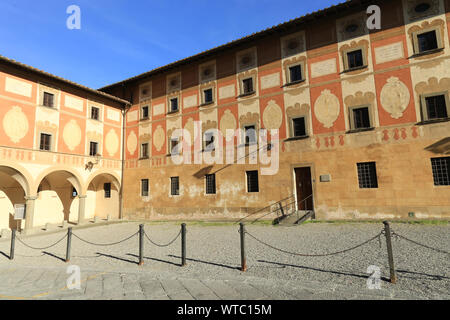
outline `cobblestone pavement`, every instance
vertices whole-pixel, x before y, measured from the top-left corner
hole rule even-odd
[[[23,243],[16,242],[15,260],[9,261],[9,239],[0,239],[0,299],[89,299],[216,300],[325,299],[450,299],[450,266],[448,254],[430,250],[402,240],[394,240],[393,244],[397,267],[398,283],[394,285],[386,281],[381,281],[381,289],[369,290],[367,286],[368,276],[367,267],[371,265],[380,267],[383,279],[388,276],[386,248],[383,238],[377,239],[357,249],[335,256],[318,258],[291,256],[271,249],[247,237],[248,272],[239,271],[240,256],[238,227],[234,225],[207,226],[199,225],[188,225],[187,246],[187,267],[180,267],[180,243],[179,238],[169,247],[157,247],[146,241],[143,267],[138,265],[138,239],[137,235],[122,243],[112,246],[94,246],[73,237],[71,263],[65,263],[65,239],[54,247],[44,250],[32,250],[22,243],[37,247],[44,247],[56,242],[64,236],[64,231],[36,236],[19,236]],[[294,252],[319,253],[349,248],[378,234],[382,228],[382,224],[370,223],[323,224],[319,223],[292,227],[248,226],[247,231],[277,247]],[[392,229],[400,234],[430,246],[449,251],[450,243],[450,225],[417,225],[393,224]],[[82,239],[98,243],[116,242],[137,232],[139,224],[130,222],[89,228],[74,228],[74,234]],[[145,228],[149,238],[155,242],[168,243],[179,233],[179,225],[168,223],[164,224],[147,224]],[[78,265],[81,271],[81,289],[67,289],[67,280],[70,275],[67,271],[68,265]]]

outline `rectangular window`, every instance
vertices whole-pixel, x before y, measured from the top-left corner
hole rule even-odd
[[[104,183],[104,197],[107,198],[111,198],[111,183]]]
[[[149,117],[149,107],[147,106],[143,106],[141,110],[141,119],[148,119]]]
[[[41,133],[40,138],[40,150],[50,151],[51,149],[51,136],[52,135],[48,134]]]
[[[149,157],[148,150],[148,143],[144,143],[142,144],[141,145],[141,158],[147,158]]]
[[[247,190],[249,193],[252,192],[259,192],[259,186],[258,175],[258,171],[248,171],[246,172],[247,178]]]
[[[420,53],[433,50],[438,49],[438,42],[435,29],[431,31],[420,34],[417,35],[417,44],[419,52]]]
[[[376,169],[376,163],[374,162],[369,162],[365,163],[357,163],[358,175],[359,184],[359,188],[378,188],[377,176]]]
[[[348,69],[351,69],[361,67],[364,65],[363,57],[363,53],[361,49],[353,51],[347,53]]]
[[[211,151],[215,149],[215,138],[213,133],[211,132],[206,132],[204,136],[205,138],[205,148],[204,146],[205,151]]]
[[[449,186],[450,184],[450,157],[443,157],[439,158],[432,158],[431,160],[434,183],[435,186]]]
[[[213,101],[213,92],[212,88],[208,88],[210,89],[207,89],[203,91],[204,93],[204,103],[207,104],[212,103]]]
[[[206,177],[206,194],[216,194],[216,185],[215,174],[207,174]]]
[[[351,129],[359,129],[370,128],[371,126],[369,112],[369,108],[367,107],[362,107],[358,108],[353,108],[352,110],[353,124],[353,128]]]
[[[434,96],[426,97],[425,100],[426,104],[427,120],[446,118],[448,117],[447,111],[446,100],[445,95],[438,95]]]
[[[253,78],[247,78],[249,79],[245,79],[242,81],[243,89],[243,94],[248,94],[253,93],[254,89],[253,88]]]
[[[179,177],[171,177],[171,194],[172,196],[177,195],[179,195]]]
[[[245,126],[244,129],[245,139],[245,143],[246,145],[255,144],[257,143],[255,125],[251,125],[249,126]]]
[[[172,138],[170,141],[169,149],[170,147],[169,153],[172,154],[179,154],[179,150],[180,146],[179,139],[177,138]]]
[[[305,118],[303,117],[298,118],[292,119],[292,129],[293,137],[301,137],[306,136],[306,131]]]
[[[96,142],[90,142],[90,148],[89,155],[92,156],[96,156],[98,153],[98,143]]]
[[[49,107],[54,107],[54,94],[48,93],[49,92],[44,92],[43,101],[43,105]]]
[[[98,120],[99,120],[99,108],[95,107],[91,107],[91,119]]]
[[[147,179],[142,179],[141,182],[141,196],[143,197],[147,197],[149,194],[149,180]]]
[[[295,66],[289,67],[289,74],[290,78],[289,79],[291,83],[297,82],[302,80],[302,73],[300,64]]]
[[[174,98],[170,99],[170,112],[174,112],[178,111],[178,98]]]

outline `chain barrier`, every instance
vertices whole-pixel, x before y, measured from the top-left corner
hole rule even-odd
[[[420,246],[442,253],[446,254],[450,254],[450,252],[445,251],[441,249],[434,248],[427,245],[422,244],[416,241],[410,239],[397,233],[393,231],[392,234],[397,237],[399,238],[407,241],[417,245]]]
[[[76,238],[83,242],[87,243],[91,245],[98,246],[111,246],[119,244],[124,242],[132,238],[138,234],[140,232],[137,232],[124,239],[117,242],[111,243],[102,244],[98,243],[94,243],[79,237],[79,236],[73,233],[72,235]]]
[[[144,234],[148,241],[154,245],[158,247],[167,247],[171,245],[180,237],[181,233],[181,230],[174,239],[168,243],[163,245],[157,243],[151,240],[145,231],[144,230]]]
[[[67,234],[65,234],[62,238],[53,244],[49,246],[45,247],[33,247],[25,243],[18,237],[15,238],[20,242],[20,243],[29,248],[35,250],[45,250],[53,247],[60,243],[63,240],[67,237]]]
[[[246,231],[245,233],[258,242],[270,248],[278,251],[284,253],[297,256],[310,257],[322,257],[335,255],[344,253],[349,251],[354,250],[365,245],[366,244],[378,238],[382,235],[382,232],[371,238],[354,247],[339,251],[331,253],[323,254],[307,254],[290,252],[279,248],[277,248],[257,238],[248,232]]]

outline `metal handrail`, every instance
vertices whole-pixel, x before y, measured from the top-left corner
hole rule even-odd
[[[237,223],[238,223],[248,218],[249,217],[258,213],[265,210],[266,209],[270,208],[275,205],[280,204],[284,201],[293,198],[291,197],[295,197],[295,194],[293,194],[289,196],[276,202],[269,205],[263,208],[259,209],[252,213],[244,217],[237,221]],[[278,211],[278,209],[273,211],[269,212],[272,213],[275,211]]]

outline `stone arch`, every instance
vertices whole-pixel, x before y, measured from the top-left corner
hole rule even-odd
[[[33,226],[42,226],[48,224],[60,224],[64,221],[76,223],[78,219],[80,201],[78,196],[83,194],[84,188],[83,178],[73,169],[62,166],[48,168],[41,173],[36,180],[34,187],[38,196],[35,202],[35,212],[33,222]]]
[[[14,206],[17,204],[26,204],[26,198],[30,193],[30,177],[27,171],[23,168],[15,164],[6,163],[0,162],[0,229],[16,229],[21,230],[23,221],[15,220],[14,213]]]
[[[116,173],[106,170],[98,170],[87,179],[86,188],[86,203],[85,218],[89,220],[95,217],[102,218],[110,218],[115,219],[119,218],[121,180]],[[108,183],[110,187],[108,193],[104,185]]]

